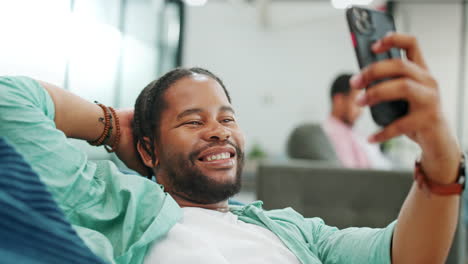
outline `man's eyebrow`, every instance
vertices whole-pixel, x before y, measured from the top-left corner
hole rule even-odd
[[[221,106],[220,108],[220,112],[231,112],[232,114],[236,114],[235,113],[234,109],[230,106]]]
[[[188,109],[184,111],[177,115],[176,119],[179,121],[180,120],[186,116],[193,114],[197,114],[203,112],[203,110],[199,108],[191,108],[193,109]]]
[[[198,114],[204,111],[200,108],[192,108],[190,109],[184,110],[184,111],[177,115],[176,120],[178,121],[189,115],[194,114]],[[221,106],[219,109],[220,112],[229,112],[235,114],[235,113],[234,109],[230,106]]]

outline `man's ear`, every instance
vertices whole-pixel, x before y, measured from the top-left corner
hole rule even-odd
[[[145,149],[142,144],[146,144],[146,149],[150,150],[151,152],[151,147],[149,141],[150,140],[146,137],[144,137],[143,139],[143,143],[142,141],[139,141],[137,144],[137,150],[145,166],[152,168],[156,167],[159,163],[158,155],[156,154],[156,150],[153,150],[154,155],[156,155],[155,161],[154,164],[151,156]]]

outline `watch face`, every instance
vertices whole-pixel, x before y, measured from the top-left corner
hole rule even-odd
[[[459,166],[458,179],[457,183],[462,185],[464,190],[465,187],[466,179],[466,162],[465,155],[463,152],[461,155],[461,158]]]

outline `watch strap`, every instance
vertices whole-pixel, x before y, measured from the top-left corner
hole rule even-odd
[[[458,176],[456,182],[449,184],[442,184],[431,181],[427,176],[424,171],[419,160],[415,161],[414,179],[417,183],[420,188],[426,188],[432,193],[443,196],[454,195],[459,195],[463,192],[465,185],[465,157],[462,153],[458,171]]]

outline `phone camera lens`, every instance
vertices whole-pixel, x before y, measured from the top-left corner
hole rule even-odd
[[[361,14],[361,18],[365,20],[368,20],[369,19],[369,15],[367,11],[363,10],[362,10]]]
[[[360,19],[361,18],[361,14],[358,9],[354,8],[353,9],[353,15],[356,19]]]
[[[363,34],[368,34],[372,32],[372,25],[370,21],[370,17],[367,11],[365,10],[363,10],[353,9],[353,14],[355,18],[354,23],[355,21],[355,25],[358,31]]]

